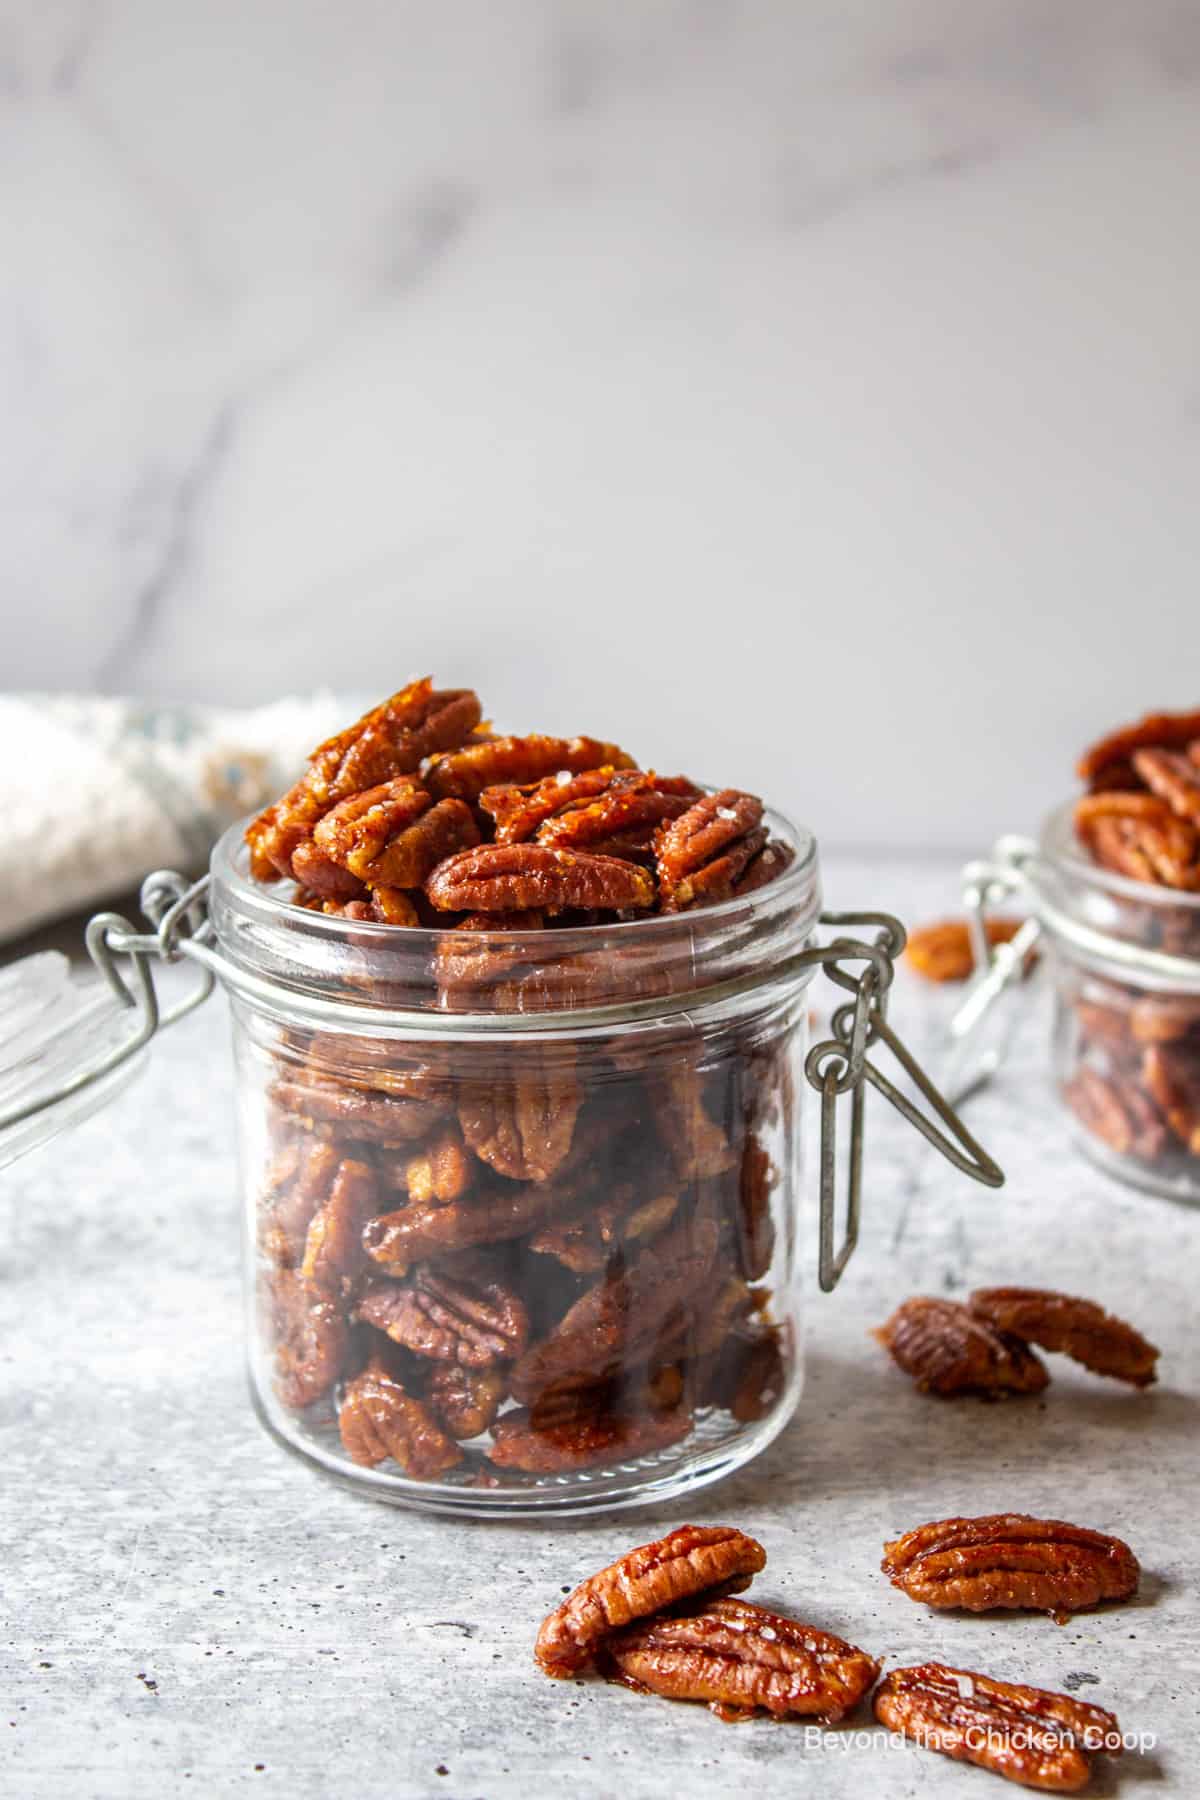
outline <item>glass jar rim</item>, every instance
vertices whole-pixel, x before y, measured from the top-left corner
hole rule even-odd
[[[452,1031],[469,1025],[487,1030],[553,1030],[691,1010],[708,999],[725,997],[778,979],[785,958],[808,942],[821,911],[818,846],[814,834],[767,808],[763,816],[774,840],[793,850],[795,859],[782,875],[745,895],[683,912],[597,924],[486,934],[487,944],[519,947],[521,964],[557,972],[572,966],[602,971],[625,956],[639,969],[670,971],[669,990],[652,999],[594,1000],[583,1005],[540,1000],[535,1010],[514,1010],[497,995],[475,994],[468,1008],[446,1005],[433,974],[436,950],[456,933],[452,922],[445,927],[399,926],[310,911],[295,904],[293,883],[262,884],[250,875],[243,820],[227,829],[212,853],[210,903],[226,986],[282,1017],[319,1013],[321,1025],[334,1029],[388,1032],[390,1019],[410,1030],[417,1015],[423,1027]]]

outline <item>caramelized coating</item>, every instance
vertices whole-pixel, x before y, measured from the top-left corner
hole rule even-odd
[[[873,1685],[880,1670],[878,1661],[832,1634],[741,1599],[722,1598],[676,1617],[653,1617],[639,1621],[604,1641],[601,1660],[626,1685],[673,1699],[704,1702],[722,1719],[730,1723],[762,1710],[774,1716],[815,1716],[832,1724],[854,1709]]]
[[[302,1122],[335,1125],[351,1139],[386,1145],[401,1145],[425,1137],[445,1111],[440,1102],[388,1095],[308,1073],[302,1078],[276,1080],[271,1096],[279,1107]]]
[[[510,1081],[473,1084],[462,1091],[457,1109],[463,1137],[476,1156],[503,1177],[517,1181],[546,1182],[560,1168],[569,1153],[582,1094],[573,1071],[561,1065],[555,1067],[523,1061]]]
[[[1154,1159],[1166,1148],[1168,1133],[1165,1123],[1153,1100],[1132,1082],[1117,1083],[1088,1065],[1080,1065],[1064,1088],[1064,1098],[1084,1126],[1116,1152]]]
[[[734,789],[725,789],[716,794],[704,796],[673,821],[661,827],[654,842],[659,890],[664,910],[678,911],[702,901],[711,902],[728,898],[749,864],[766,844],[766,832],[760,829],[763,808],[761,800]]]
[[[563,1473],[611,1462],[626,1462],[661,1451],[684,1439],[692,1429],[692,1415],[684,1411],[635,1415],[594,1413],[563,1424],[536,1426],[527,1411],[515,1410],[503,1414],[495,1424],[489,1459],[494,1466],[544,1474]]]
[[[1150,791],[1164,800],[1176,815],[1200,826],[1200,760],[1171,750],[1154,748],[1136,751],[1131,759],[1135,771]],[[1198,748],[1199,741],[1191,746],[1194,751]]]
[[[1200,1047],[1174,1044],[1155,1044],[1146,1049],[1142,1062],[1142,1079],[1151,1099],[1158,1106],[1175,1136],[1193,1155],[1200,1155]]]
[[[334,1300],[350,1293],[366,1262],[362,1244],[362,1229],[378,1206],[378,1189],[374,1171],[368,1163],[347,1158],[339,1163],[327,1198],[315,1213],[308,1227],[302,1271],[303,1279],[314,1291]]]
[[[1137,1558],[1123,1540],[1058,1520],[1011,1513],[971,1518],[956,1517],[923,1525],[886,1544],[882,1570],[909,1598],[936,1609],[962,1609],[975,1612],[1009,1609],[1045,1611],[1061,1618],[1105,1602],[1127,1599],[1137,1591],[1140,1571]]]
[[[635,1622],[715,1590],[727,1594],[743,1590],[765,1565],[766,1553],[756,1539],[732,1527],[683,1525],[662,1538],[631,1550],[608,1566],[579,1584],[541,1623],[534,1656],[544,1673],[556,1678],[567,1678],[584,1668],[613,1634]]]
[[[889,1671],[875,1694],[873,1711],[881,1723],[924,1748],[988,1770],[1025,1787],[1056,1793],[1078,1793],[1090,1780],[1092,1755],[1102,1751],[1116,1755],[1122,1748],[1120,1725],[1112,1713],[1064,1694],[1003,1681],[934,1662]]]
[[[930,981],[941,983],[965,981],[974,973],[975,963],[968,922],[964,919],[948,919],[914,929],[909,935],[905,958],[914,971]],[[988,943],[993,946],[1011,941],[1023,923],[1021,919],[992,916],[984,920]]]
[[[1191,891],[1198,883],[1197,854],[1200,843],[1195,826],[1176,815],[1166,801],[1153,794],[1106,791],[1083,796],[1075,806],[1076,833],[1100,865],[1134,880]]]
[[[443,1430],[429,1410],[386,1371],[385,1365],[375,1361],[347,1384],[339,1414],[339,1426],[344,1447],[353,1462],[371,1468],[390,1458],[397,1464],[405,1475],[418,1480],[432,1480],[460,1463],[462,1455],[456,1442]]]
[[[404,778],[355,796],[331,810],[314,829],[314,842],[334,864],[339,864],[365,884],[406,890],[421,887],[438,863],[459,850],[476,846],[481,841],[473,814],[461,800],[446,800],[434,804],[427,792]]]
[[[654,903],[654,885],[646,871],[618,858],[563,850],[537,844],[490,845],[462,852],[442,862],[425,883],[425,891],[434,905],[443,910],[494,913],[508,913],[536,908],[552,915],[565,910],[599,908],[612,910],[647,909]]]
[[[617,746],[581,736],[571,739],[534,734],[495,738],[438,758],[426,772],[427,785],[437,797],[475,801],[485,789],[502,784],[530,784],[562,771],[574,773],[605,767],[621,769],[634,767],[632,759]]]
[[[527,1310],[518,1295],[484,1270],[471,1277],[424,1267],[408,1282],[384,1282],[371,1289],[359,1304],[357,1317],[385,1332],[391,1339],[419,1356],[472,1368],[488,1368],[521,1355],[530,1336]]]
[[[507,1391],[506,1377],[498,1367],[469,1368],[457,1363],[441,1363],[435,1368],[430,1381],[428,1399],[429,1405],[451,1437],[457,1440],[471,1439],[488,1430],[494,1422]]]
[[[1136,751],[1148,748],[1182,749],[1200,737],[1200,710],[1175,713],[1152,713],[1131,725],[1123,727],[1105,736],[1083,753],[1078,765],[1078,774],[1084,782],[1093,785],[1107,773],[1129,767]]]
[[[1046,1388],[1049,1378],[1043,1364],[1021,1339],[997,1329],[983,1319],[974,1318],[964,1305],[936,1298],[920,1296],[905,1301],[885,1324],[873,1333],[901,1369],[911,1376],[919,1391],[945,1397],[967,1393],[990,1397],[1037,1393]]]
[[[329,1193],[339,1162],[338,1150],[330,1143],[306,1139],[302,1142],[290,1141],[277,1156],[268,1170],[260,1241],[267,1259],[281,1267],[294,1267],[302,1261],[309,1224],[319,1204]]]
[[[500,1242],[528,1234],[562,1201],[554,1189],[548,1186],[507,1184],[447,1205],[408,1206],[369,1221],[363,1239],[368,1255],[390,1274],[403,1276],[412,1263],[446,1252]]]
[[[339,1307],[315,1295],[295,1270],[283,1269],[274,1272],[269,1285],[270,1311],[275,1357],[277,1394],[286,1407],[299,1411],[323,1397],[336,1381],[349,1348],[349,1331]]]
[[[447,1204],[461,1198],[471,1184],[471,1163],[457,1124],[447,1124],[439,1129],[428,1145],[403,1162],[403,1182],[410,1200],[416,1205]]]
[[[1013,1287],[978,1289],[969,1297],[970,1312],[1003,1332],[1011,1333],[1050,1352],[1062,1352],[1096,1372],[1143,1388],[1155,1382],[1158,1350],[1133,1327],[1090,1301],[1048,1290]]]

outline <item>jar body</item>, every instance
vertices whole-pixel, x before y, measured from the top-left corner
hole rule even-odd
[[[379,1498],[435,1511],[506,1516],[607,1509],[672,1496],[718,1478],[757,1454],[784,1426],[799,1399],[801,1374],[798,1242],[806,973],[781,980],[769,972],[781,945],[802,947],[786,908],[765,923],[757,901],[714,961],[693,924],[665,920],[647,960],[641,926],[608,934],[532,931],[521,942],[417,932],[399,944],[406,959],[428,937],[438,1010],[373,1011],[379,1001],[414,998],[385,926],[343,935],[336,1018],[272,987],[233,996],[253,1398],[264,1422],[287,1446]],[[743,968],[747,922],[762,972],[716,992],[707,975]]]

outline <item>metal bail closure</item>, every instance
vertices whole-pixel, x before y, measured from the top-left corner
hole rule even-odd
[[[869,1081],[946,1159],[967,1176],[993,1189],[1004,1185],[1004,1172],[984,1150],[887,1021],[887,1002],[894,974],[894,959],[903,949],[907,935],[899,921],[887,914],[823,914],[823,922],[838,925],[874,925],[880,928],[872,944],[842,937],[826,946],[825,967],[830,979],[855,994],[853,1003],[838,1008],[832,1019],[833,1036],[813,1046],[805,1062],[806,1077],[821,1096],[820,1191],[818,1280],[822,1291],[831,1292],[836,1286],[857,1244],[861,1218],[861,1186],[865,1116],[865,1081]],[[835,1251],[837,1136],[837,1099],[848,1091],[852,1095],[845,1236]],[[879,1040],[886,1044],[936,1117],[930,1118],[869,1060],[866,1051]],[[841,966],[849,961],[867,965],[856,976]]]

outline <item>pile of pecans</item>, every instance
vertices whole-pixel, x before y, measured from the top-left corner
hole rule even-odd
[[[1083,755],[1078,769],[1089,790],[1075,805],[1075,829],[1080,842],[1099,866],[1159,891],[1142,906],[1131,900],[1121,933],[1177,956],[1200,959],[1200,905],[1187,897],[1200,896],[1200,712],[1153,714],[1102,739]],[[1116,1153],[1168,1171],[1180,1162],[1191,1173],[1200,1154],[1200,996],[1165,994],[1091,974],[1077,979],[1072,999],[1075,1024],[1075,1061],[1065,1086],[1066,1099],[1086,1129]]]
[[[499,1486],[657,1455],[685,1442],[700,1422],[730,1434],[766,1416],[784,1394],[791,1347],[761,1285],[774,1256],[773,1194],[790,1151],[792,1017],[706,1035],[684,1015],[673,1027],[580,1042],[565,1035],[465,1047],[434,1035],[405,1040],[285,1031],[267,1047],[266,1103],[272,1156],[259,1195],[260,1313],[281,1404],[321,1430],[334,1414],[346,1458],[366,1467],[389,1463],[409,1478]],[[790,867],[792,847],[770,837],[761,800],[733,789],[707,794],[688,778],[641,770],[620,746],[588,737],[498,736],[485,726],[476,694],[417,681],[314,751],[300,781],[247,828],[252,873],[299,907],[353,922],[366,999],[377,997],[391,948],[413,944],[430,1004],[449,1012],[525,1013],[669,993],[693,966],[702,908],[751,896]],[[655,915],[652,938],[603,930]]]
[[[1045,1791],[1077,1792],[1088,1783],[1093,1754],[1120,1754],[1121,1728],[1113,1713],[1063,1695],[932,1662],[890,1671],[876,1689],[881,1661],[832,1634],[776,1611],[736,1598],[767,1563],[760,1542],[733,1527],[684,1525],[657,1541],[637,1547],[577,1586],[543,1621],[534,1649],[538,1666],[552,1679],[572,1679],[590,1668],[636,1692],[704,1703],[726,1723],[764,1712],[775,1717],[809,1716],[831,1725],[847,1716],[873,1689],[876,1719],[919,1745]],[[904,1595],[937,1611],[1045,1610],[1061,1621],[1078,1610],[1130,1598],[1138,1590],[1138,1559],[1121,1539],[1056,1520],[1002,1514],[929,1522],[884,1545],[883,1571]]]

